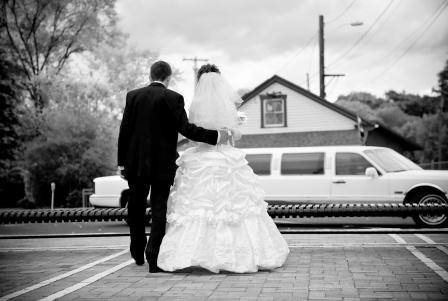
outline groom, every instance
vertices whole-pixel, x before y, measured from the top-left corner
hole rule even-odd
[[[130,245],[130,252],[137,265],[144,265],[144,253],[149,264],[149,272],[154,273],[162,271],[157,265],[157,259],[161,242],[165,233],[166,220],[167,200],[177,167],[175,163],[178,156],[177,149],[178,132],[189,139],[214,145],[227,142],[229,138],[228,130],[208,130],[189,123],[184,107],[184,99],[181,95],[167,88],[171,78],[172,72],[170,65],[163,61],[157,61],[151,67],[150,71],[151,85],[127,93],[125,106],[118,139],[118,169],[128,182],[130,190],[130,199],[128,205],[128,214],[131,240]],[[151,233],[147,244],[145,231],[145,216],[147,197],[151,189],[150,202],[152,214]]]

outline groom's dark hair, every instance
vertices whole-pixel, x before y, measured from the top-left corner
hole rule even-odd
[[[163,81],[169,76],[172,74],[172,70],[169,64],[163,61],[158,61],[153,64],[152,65],[150,69],[150,76],[151,80],[155,81],[155,80],[159,81]]]

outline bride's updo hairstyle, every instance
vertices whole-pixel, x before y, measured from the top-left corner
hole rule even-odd
[[[212,64],[206,64],[202,66],[201,66],[199,70],[198,71],[197,78],[198,82],[202,74],[212,72],[219,73],[220,75],[220,71],[216,65]]]

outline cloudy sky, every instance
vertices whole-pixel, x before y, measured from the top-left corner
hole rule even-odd
[[[327,78],[327,98],[333,102],[339,95],[357,91],[365,91],[381,96],[389,89],[414,93],[430,93],[437,83],[437,74],[443,67],[448,56],[448,0],[261,0],[162,0],[118,0],[117,6],[123,30],[129,34],[132,45],[139,48],[157,51],[160,57],[182,72],[183,80],[174,89],[185,95],[187,105],[192,96],[194,80],[191,62],[182,59],[194,57],[204,58],[219,66],[223,74],[236,89],[250,90],[273,75],[277,74],[307,89],[306,74],[310,76],[310,91],[319,94],[318,65],[318,16],[323,14],[325,25],[325,57],[326,73],[344,73],[345,77]],[[354,22],[363,22],[362,26],[350,26]]]

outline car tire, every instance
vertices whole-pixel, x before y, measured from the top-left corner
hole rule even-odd
[[[420,226],[434,228],[443,226],[448,224],[448,216],[444,214],[440,215],[427,215],[419,214],[414,216],[413,217],[415,223]],[[413,196],[410,202],[417,204],[446,204],[448,203],[442,194],[432,191],[422,191]]]

